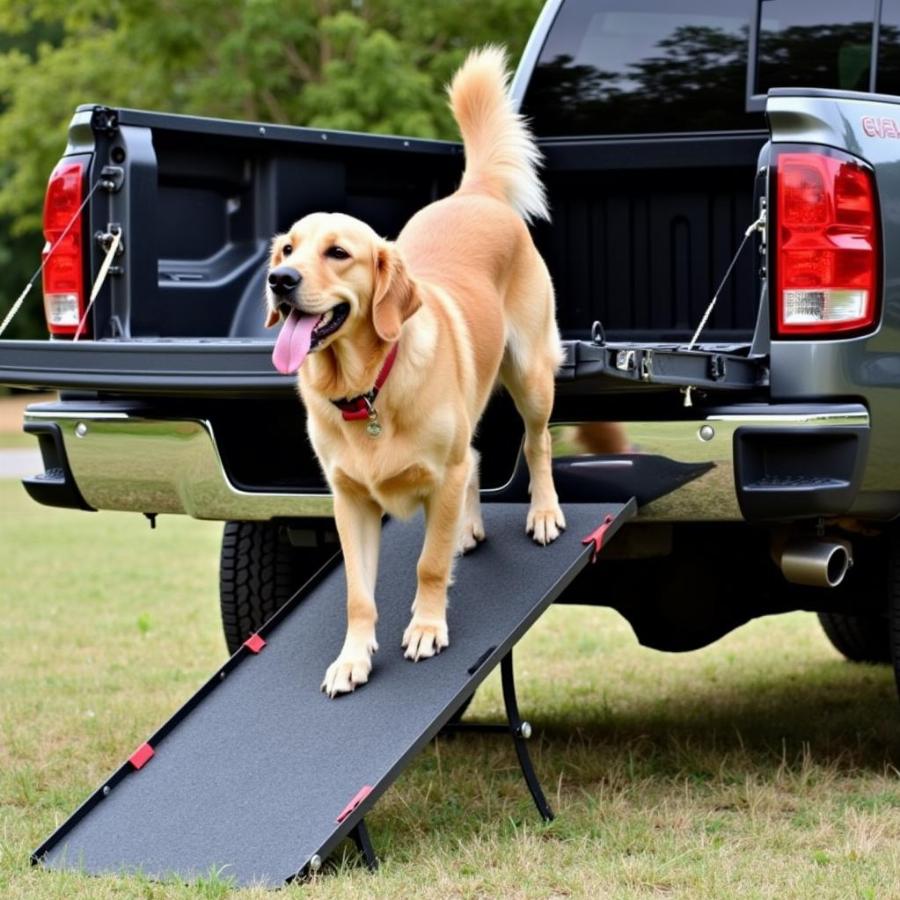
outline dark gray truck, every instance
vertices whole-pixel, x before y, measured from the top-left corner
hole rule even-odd
[[[754,616],[796,609],[816,610],[832,643],[854,661],[900,662],[900,451],[900,97],[900,3],[884,1],[854,11],[830,2],[719,0],[550,0],[539,18],[514,79],[513,94],[539,135],[554,222],[534,231],[554,278],[566,357],[558,377],[556,474],[561,500],[639,500],[640,515],[562,599],[613,606],[628,618],[643,645],[675,651],[701,647]],[[455,188],[463,161],[459,144],[83,106],[75,112],[63,158],[49,181],[45,233],[54,242],[89,193],[89,201],[44,271],[44,291],[50,341],[0,341],[0,383],[59,390],[59,401],[29,406],[23,426],[40,444],[45,469],[23,483],[36,502],[75,509],[182,515],[225,521],[221,563],[221,605],[228,648],[235,649],[334,550],[331,501],[308,443],[293,381],[271,367],[272,336],[263,329],[263,285],[269,237],[315,209],[348,212],[392,237],[416,209]],[[493,499],[524,497],[520,425],[507,396],[496,394],[479,429],[483,489]],[[628,444],[617,452],[577,453],[593,422],[610,422]],[[107,249],[117,234],[122,244],[77,342],[73,338]],[[745,235],[750,235],[700,335],[694,333]]]

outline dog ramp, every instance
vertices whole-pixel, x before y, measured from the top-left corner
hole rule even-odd
[[[422,517],[409,522],[390,521],[384,526],[377,590],[380,646],[369,683],[351,694],[331,701],[318,689],[326,668],[341,648],[345,623],[343,568],[338,558],[317,575],[165,724],[140,747],[33,855],[33,861],[55,869],[75,869],[91,873],[138,872],[156,878],[175,876],[190,880],[216,872],[239,883],[277,886],[319,866],[345,837],[353,837],[371,866],[375,862],[362,817],[411,760],[438,732],[501,660],[509,724],[526,778],[542,815],[552,816],[531,769],[523,740],[531,729],[518,719],[512,680],[511,648],[636,508],[633,500],[623,504],[564,505],[568,528],[552,546],[538,547],[524,534],[525,504],[485,504],[486,543],[457,563],[448,612],[451,645],[438,656],[415,664],[403,658],[400,641],[415,591],[416,562],[423,536]]]

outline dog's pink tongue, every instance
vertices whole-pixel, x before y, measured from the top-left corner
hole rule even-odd
[[[310,349],[312,333],[318,317],[302,314],[297,310],[292,310],[283,324],[275,344],[272,357],[275,368],[280,372],[287,375],[296,373],[303,362]]]

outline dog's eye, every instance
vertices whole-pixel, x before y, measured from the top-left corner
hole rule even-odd
[[[332,259],[343,260],[350,258],[350,254],[340,246],[334,245],[327,248],[324,255]]]
[[[291,244],[286,244],[282,249],[282,253],[283,257],[287,257],[291,255],[293,249]]]

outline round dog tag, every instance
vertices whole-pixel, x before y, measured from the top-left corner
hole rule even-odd
[[[368,434],[372,437],[376,437],[380,435],[382,431],[382,427],[378,421],[373,419],[368,422],[366,428]]]

